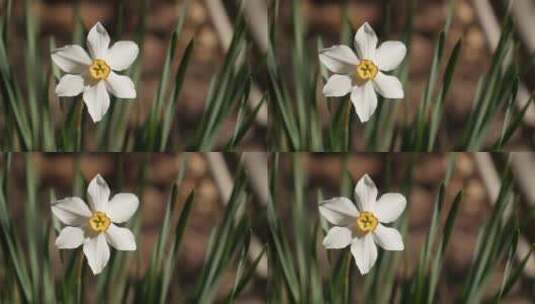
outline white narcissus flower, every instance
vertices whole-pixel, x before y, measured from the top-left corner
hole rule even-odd
[[[319,56],[321,63],[334,74],[328,80],[323,89],[323,94],[328,97],[340,97],[349,94],[356,112],[362,123],[368,121],[375,111],[377,106],[377,97],[376,92],[387,99],[404,99],[404,93],[402,84],[396,77],[383,73],[383,71],[391,71],[398,67],[403,60],[407,51],[405,45],[399,41],[385,41],[377,48],[378,39],[372,27],[366,22],[360,27],[355,36],[354,40],[357,56],[347,45],[337,45],[321,50]]]
[[[401,193],[385,193],[377,200],[378,191],[374,183],[368,175],[364,175],[357,184],[354,190],[357,204],[357,208],[348,198],[338,197],[320,202],[319,209],[321,216],[334,225],[327,233],[322,244],[328,249],[341,249],[350,245],[357,266],[362,275],[368,273],[375,263],[377,258],[377,244],[385,250],[396,251],[405,250],[401,234],[396,229],[383,225],[383,223],[392,223],[401,215],[406,206],[406,199]]]
[[[57,95],[63,97],[72,97],[83,93],[83,99],[94,122],[100,121],[107,111],[110,104],[110,93],[119,98],[126,99],[136,99],[136,90],[133,82],[129,77],[115,72],[126,70],[135,60],[139,52],[137,44],[132,41],[118,41],[109,48],[110,40],[109,34],[99,21],[89,32],[87,38],[87,44],[89,55],[80,45],[69,45],[53,50],[51,56],[54,63],[67,74],[61,78],[55,90]]]
[[[130,219],[137,209],[139,204],[137,196],[131,193],[119,193],[110,198],[110,189],[106,181],[98,174],[89,184],[88,189],[89,206],[81,199],[77,197],[70,197],[54,202],[51,208],[53,213],[66,227],[62,229],[55,242],[56,246],[61,249],[73,249],[83,245],[83,251],[90,267],[94,274],[99,274],[107,264],[110,257],[110,245],[117,250],[128,251],[136,250],[135,235],[128,229],[117,225],[125,222]]]

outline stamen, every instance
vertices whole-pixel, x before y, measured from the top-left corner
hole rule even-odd
[[[360,213],[356,220],[354,225],[358,233],[362,235],[364,235],[370,232],[374,231],[378,224],[378,220],[377,219],[373,213],[364,211]]]
[[[97,211],[92,216],[89,220],[89,226],[94,232],[98,233],[105,232],[108,228],[111,223],[111,221],[107,215],[105,213]]]
[[[364,83],[369,80],[373,80],[376,76],[378,72],[378,68],[377,67],[371,60],[364,59],[356,66],[355,77],[358,85],[364,84]]]
[[[89,74],[92,79],[96,81],[100,80],[104,80],[108,78],[109,75],[111,70],[107,63],[104,60],[100,59],[95,59],[91,65],[89,67]]]

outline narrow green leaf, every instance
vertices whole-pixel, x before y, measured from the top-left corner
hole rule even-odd
[[[459,39],[454,48],[449,59],[443,79],[442,89],[437,101],[434,105],[433,114],[432,113],[430,124],[431,122],[429,138],[427,147],[427,151],[430,152],[433,150],[438,131],[439,126],[442,119],[444,103],[451,83],[460,52],[461,48],[461,41],[463,40]]]
[[[191,40],[186,49],[183,57],[175,77],[175,84],[172,96],[170,100],[167,105],[166,109],[164,113],[164,117],[161,136],[160,147],[160,151],[164,151],[167,145],[168,138],[170,134],[172,124],[176,115],[176,107],[177,103],[182,87],[185,77],[186,72],[189,65],[190,60],[193,49],[193,40]]]

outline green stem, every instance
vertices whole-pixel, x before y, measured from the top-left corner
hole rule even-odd
[[[350,151],[351,147],[350,146],[350,135],[349,137],[351,125],[350,124],[350,120],[352,108],[350,101],[346,101],[349,105],[350,106],[346,106],[346,111],[344,119],[345,130],[344,135],[344,145],[345,147],[344,151]]]
[[[75,124],[76,128],[75,141],[75,151],[81,152],[80,151],[82,150],[83,132],[83,116],[84,104],[83,102],[79,102],[76,107],[77,107],[76,112],[77,110]]]
[[[80,250],[80,252],[78,262],[76,266],[77,267],[76,271],[76,279],[77,277],[76,286],[76,291],[77,303],[82,303],[83,293],[83,283],[84,257],[83,250]]]

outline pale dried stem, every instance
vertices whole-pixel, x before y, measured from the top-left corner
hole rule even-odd
[[[264,15],[262,7],[258,6],[262,0],[249,0],[244,2],[244,12],[247,21],[250,26],[254,40],[258,43],[262,52],[267,52],[267,7]],[[232,26],[223,4],[220,0],[205,0],[206,5],[211,19],[216,30],[221,44],[227,52],[232,39],[233,33]],[[253,83],[250,93],[248,104],[251,109],[255,109],[261,100],[263,95],[257,85]],[[256,123],[262,126],[266,126],[268,122],[268,109],[265,102],[261,107],[255,119]],[[265,34],[265,39],[261,37]]]
[[[501,34],[499,23],[488,0],[474,0],[473,3],[475,10],[483,30],[487,38],[490,47],[493,52],[496,48]],[[516,100],[516,106],[519,110],[523,109],[526,103],[530,101],[530,94],[527,88],[523,82],[520,82]],[[535,106],[532,102],[529,106],[523,118],[523,122],[530,127],[535,127]],[[513,14],[516,6],[520,2],[529,2],[527,1],[513,1]],[[528,35],[533,36],[533,31],[530,29]],[[519,10],[520,8],[517,7],[516,10]],[[508,63],[505,61],[504,65]],[[524,22],[520,22],[521,25]]]
[[[245,152],[247,153],[242,153],[248,177],[248,182],[252,183],[252,187],[262,201],[262,204],[267,203],[267,197],[263,198],[267,193],[268,184],[267,183],[267,159],[264,153]],[[218,152],[205,153],[212,175],[221,194],[223,204],[227,204],[230,198],[232,188],[234,184],[222,153]],[[253,261],[261,254],[263,246],[258,238],[253,234],[251,237],[248,255],[249,259]],[[255,271],[258,276],[265,278],[268,276],[268,264],[267,257],[265,254],[259,262]],[[265,167],[265,172],[262,171]]]
[[[498,196],[501,185],[500,179],[490,155],[488,152],[473,153],[475,161],[484,184],[487,190],[491,204],[494,205]],[[517,155],[517,153],[512,153],[512,167],[516,177],[522,188],[522,183],[534,180],[528,174],[529,180],[523,180],[523,176],[524,172],[520,173],[517,167],[522,167],[533,166],[532,158],[529,163],[528,163],[525,155]],[[522,235],[520,235],[518,241],[516,255],[517,261],[522,261],[529,252],[531,247],[527,239]],[[533,253],[528,260],[523,271],[526,276],[530,278],[535,278],[535,258]],[[512,211],[511,208],[507,208],[504,216],[509,216]],[[531,190],[531,195],[533,195],[533,191]],[[530,159],[533,155],[529,155]],[[533,187],[533,183],[531,183],[531,187]],[[533,204],[532,200],[529,204]]]

